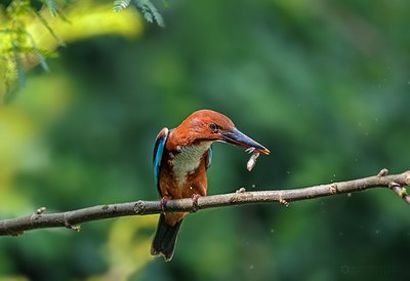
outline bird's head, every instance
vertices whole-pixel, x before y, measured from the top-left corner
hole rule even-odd
[[[184,120],[177,129],[180,129],[190,136],[193,142],[202,141],[220,141],[246,148],[254,148],[257,153],[269,154],[270,152],[267,148],[260,144],[237,129],[231,119],[220,113],[210,110],[200,110],[193,113]]]

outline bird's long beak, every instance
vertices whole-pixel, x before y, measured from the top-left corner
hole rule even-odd
[[[223,132],[222,134],[223,138],[223,140],[229,143],[247,148],[255,148],[255,151],[268,155],[270,152],[267,148],[260,144],[237,129],[233,128],[232,130]]]

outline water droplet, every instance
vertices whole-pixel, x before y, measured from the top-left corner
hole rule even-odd
[[[254,265],[252,263],[249,267],[250,270],[253,270],[254,269]]]
[[[347,193],[347,196],[350,197],[353,195],[351,193]]]
[[[275,230],[272,228],[270,230],[271,233],[274,233]]]

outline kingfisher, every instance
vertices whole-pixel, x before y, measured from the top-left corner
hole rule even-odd
[[[224,115],[215,111],[204,109],[193,112],[174,129],[163,128],[159,133],[156,139],[153,156],[154,174],[158,191],[160,195],[162,208],[166,207],[166,202],[173,199],[192,198],[196,204],[199,197],[207,195],[207,171],[211,164],[212,158],[212,150],[211,145],[215,142],[223,142],[242,147],[256,153],[269,154],[269,150],[237,129],[231,119]],[[187,214],[186,212],[161,212],[158,224],[151,248],[151,255],[162,255],[166,261],[170,261],[173,256],[177,235],[183,220]]]

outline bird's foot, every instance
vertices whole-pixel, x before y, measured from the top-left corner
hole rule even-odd
[[[196,194],[193,194],[191,198],[192,198],[193,202],[192,208],[192,212],[194,212],[198,211],[199,207],[198,203],[198,199],[201,197],[200,195],[195,193]]]
[[[166,197],[162,197],[160,201],[161,212],[164,214],[165,213],[165,209],[168,202],[168,198]]]

